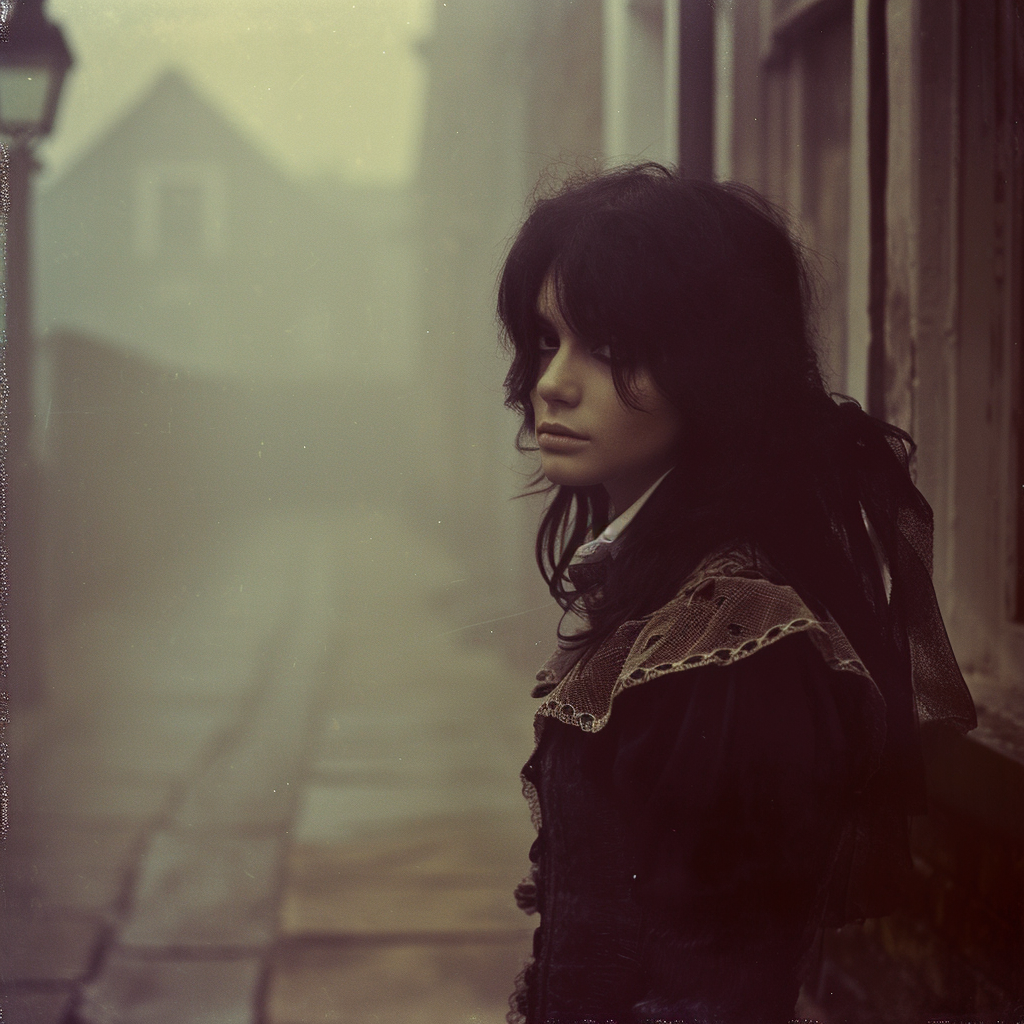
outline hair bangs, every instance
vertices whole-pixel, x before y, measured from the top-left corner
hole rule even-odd
[[[538,309],[538,301],[546,280],[551,279],[558,311],[572,333],[594,348],[608,347],[615,390],[624,404],[638,409],[641,400],[634,383],[637,371],[657,358],[657,347],[641,327],[650,316],[650,307],[642,310],[643,298],[633,286],[638,252],[643,242],[639,225],[629,225],[622,212],[610,208],[587,211],[572,223],[566,223],[566,212],[556,198],[538,201],[508,254],[499,286],[498,314],[503,330],[503,342],[512,359],[505,381],[505,405],[524,416],[517,442],[521,448],[534,430],[531,394],[540,373],[539,339],[547,326]]]
[[[499,283],[497,311],[502,330],[502,342],[512,359],[504,381],[505,405],[524,416],[516,443],[520,446],[524,437],[533,433],[533,416],[530,394],[538,376],[540,364],[538,341],[541,325],[537,301],[556,249],[557,232],[535,209],[523,226],[508,253]]]
[[[642,401],[635,386],[636,371],[647,362],[641,334],[627,329],[621,314],[621,299],[610,295],[601,283],[615,276],[615,268],[601,265],[604,261],[597,257],[607,249],[597,243],[602,237],[600,230],[586,232],[583,224],[569,243],[555,258],[548,273],[553,285],[555,303],[562,318],[573,334],[594,349],[608,347],[612,377],[618,397],[628,406],[639,409]]]

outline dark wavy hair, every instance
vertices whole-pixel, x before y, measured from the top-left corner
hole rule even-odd
[[[586,608],[590,629],[576,638],[585,644],[600,639],[624,620],[650,611],[667,601],[695,562],[722,543],[747,543],[768,555],[819,608],[834,597],[802,553],[815,542],[814,564],[827,552],[833,573],[841,568],[858,576],[857,590],[876,610],[885,597],[855,484],[838,452],[846,446],[852,423],[888,449],[887,437],[910,442],[899,430],[866,416],[850,400],[838,407],[823,385],[808,319],[810,291],[804,260],[781,215],[757,193],[740,185],[688,180],[660,165],[650,163],[566,181],[557,192],[536,201],[508,254],[500,280],[498,312],[513,359],[505,381],[506,404],[523,415],[518,446],[532,448],[534,424],[530,394],[538,378],[541,325],[536,304],[543,281],[551,275],[559,308],[572,331],[594,345],[609,345],[616,388],[623,401],[633,405],[632,373],[642,366],[681,415],[676,469],[644,508],[614,564],[602,599]],[[537,563],[561,607],[582,611],[582,601],[567,581],[566,567],[586,533],[603,529],[611,512],[602,487],[558,487],[543,516],[537,542]]]
[[[917,734],[917,708],[966,730],[974,723],[973,708],[948,643],[931,584],[931,510],[910,477],[913,442],[905,432],[864,412],[854,400],[830,394],[823,383],[810,324],[811,290],[804,257],[779,210],[742,185],[690,180],[663,166],[649,163],[572,179],[535,201],[504,262],[497,307],[512,360],[505,382],[507,405],[522,414],[519,448],[535,447],[531,394],[539,375],[542,326],[536,306],[542,285],[550,275],[560,313],[576,335],[594,346],[609,345],[614,383],[622,401],[635,405],[634,372],[644,367],[682,418],[674,469],[638,512],[599,589],[578,594],[566,575],[573,553],[588,534],[602,530],[612,513],[603,487],[554,487],[539,528],[535,552],[543,576],[560,606],[583,613],[587,628],[568,639],[589,653],[624,621],[648,614],[670,600],[701,559],[724,545],[747,545],[755,559],[764,555],[816,613],[835,618],[872,674],[886,702],[886,770],[879,778],[897,780],[903,806],[920,808],[924,785]]]
[[[692,180],[658,164],[648,163],[566,180],[554,193],[536,199],[504,262],[497,308],[512,359],[505,383],[507,405],[523,416],[517,444],[532,448],[534,424],[530,394],[539,376],[541,324],[536,306],[542,283],[551,275],[559,308],[571,330],[594,345],[609,345],[614,383],[623,401],[634,405],[633,373],[643,366],[682,417],[675,469],[642,509],[612,565],[600,598],[584,601],[565,575],[573,553],[588,533],[602,530],[612,512],[602,487],[556,487],[540,524],[536,548],[540,570],[561,607],[584,612],[589,626],[573,640],[592,647],[627,619],[648,613],[668,601],[699,560],[721,544],[747,544],[781,570],[813,609],[832,613],[854,641],[874,648],[885,626],[887,600],[875,544],[887,562],[894,559],[892,524],[872,522],[862,469],[866,451],[896,473],[913,446],[905,433],[864,413],[853,400],[834,400],[822,382],[810,322],[811,291],[805,261],[781,214],[756,192],[741,185]]]

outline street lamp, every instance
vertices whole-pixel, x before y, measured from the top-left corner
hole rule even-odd
[[[13,13],[0,30],[0,134],[16,139],[44,136],[51,131],[63,80],[73,61],[59,26],[48,21],[43,11],[43,0],[17,0]]]
[[[47,20],[43,10],[44,0],[16,0],[16,6],[0,27],[0,136],[4,137],[2,168],[7,187],[3,226],[5,291],[3,363],[7,388],[6,510],[5,539],[8,555],[7,599],[8,619],[7,673],[17,701],[36,703],[43,694],[43,635],[40,599],[40,473],[31,449],[33,344],[30,262],[31,173],[37,166],[32,150],[35,140],[51,131],[63,80],[73,61],[60,28]]]

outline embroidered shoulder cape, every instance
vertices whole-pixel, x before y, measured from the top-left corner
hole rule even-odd
[[[542,915],[531,958],[517,981],[510,1022],[752,1019],[750,1008],[773,1000],[780,1020],[792,1010],[799,961],[821,921],[858,915],[863,891],[885,898],[875,881],[881,871],[891,882],[906,858],[905,821],[871,796],[862,802],[857,795],[880,766],[886,733],[886,707],[880,690],[837,623],[814,612],[763,558],[732,549],[708,557],[689,577],[672,600],[649,616],[622,624],[588,659],[569,647],[561,647],[538,674],[537,750],[524,768],[523,785],[538,831],[530,874],[515,892],[521,910]],[[624,698],[613,717],[612,706],[629,689],[644,691]],[[800,634],[804,645],[778,642]]]
[[[589,732],[597,732],[607,725],[615,698],[624,690],[667,675],[703,666],[732,664],[791,634],[805,632],[830,668],[870,679],[870,674],[834,619],[815,615],[792,587],[785,583],[765,560],[739,548],[719,551],[703,561],[683,584],[675,598],[648,617],[625,622],[586,660],[579,650],[561,645],[536,676],[540,683],[533,695],[546,697],[537,712],[538,716],[555,718]],[[884,736],[884,701],[873,683],[879,733],[874,738],[880,746]]]

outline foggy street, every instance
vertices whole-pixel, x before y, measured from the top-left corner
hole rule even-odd
[[[851,871],[849,893],[821,907],[847,926],[824,929],[795,1011],[822,1024],[904,1024],[908,1021],[1024,1019],[1024,0],[3,0],[0,16],[0,1024],[502,1024],[537,923],[514,905],[535,835],[518,774],[533,750],[534,676],[554,646],[573,552],[653,467],[683,466],[627,538],[621,581],[649,563],[653,576],[603,594],[591,654],[683,580],[672,578],[708,538],[749,540],[816,611],[831,613],[858,655],[829,667],[868,666],[903,729],[855,726],[858,790],[835,871]],[[558,395],[549,422],[582,438],[548,438],[540,384],[565,339],[588,372]],[[620,221],[661,180],[709,204],[693,225],[650,213]],[[631,978],[659,974],[689,1000],[704,952],[673,965],[649,942]],[[902,468],[857,508],[876,466],[904,452],[910,438],[911,490]],[[584,197],[647,181],[578,223]],[[560,1005],[556,966],[529,996],[537,1007]],[[576,452],[587,471],[545,476],[545,458]],[[937,669],[946,636],[971,694],[978,725],[955,672]],[[551,280],[572,339],[542,315]],[[618,963],[619,939],[594,929],[594,953]],[[950,732],[936,696],[947,683],[960,693]],[[757,208],[754,221],[712,213],[718,200]],[[676,446],[639,457],[659,421]],[[687,901],[665,899],[671,926],[689,927]],[[738,299],[769,268],[758,311]],[[826,400],[818,383],[844,407],[832,427]],[[830,574],[815,545],[848,565]],[[803,529],[830,504],[841,517]],[[548,922],[564,912],[549,884]],[[647,915],[639,883],[628,911]],[[906,787],[880,774],[906,766]]]
[[[15,718],[12,728],[11,831],[6,858],[3,1017],[5,1022],[143,1022],[502,1021],[514,976],[528,950],[532,922],[516,909],[510,892],[525,871],[532,832],[517,775],[531,745],[530,674],[466,639],[467,631],[442,610],[446,595],[466,577],[462,568],[392,513],[364,510],[333,516],[296,513],[250,520],[230,541],[192,556],[166,584],[93,610],[58,633],[51,656],[49,700],[35,713]]]

